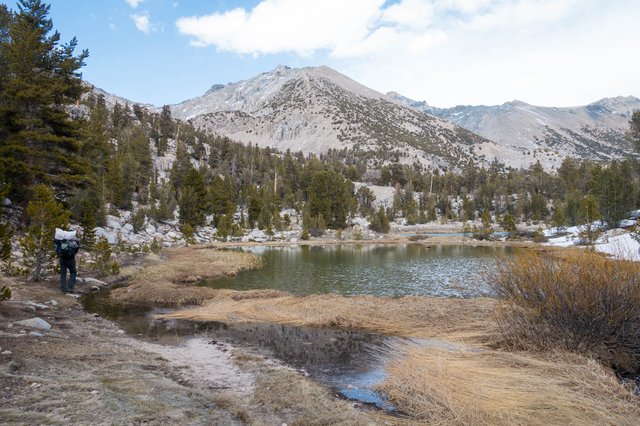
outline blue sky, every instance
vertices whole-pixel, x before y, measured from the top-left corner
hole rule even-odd
[[[640,1],[608,0],[257,0],[250,1],[199,0],[53,0],[50,14],[64,42],[76,35],[80,48],[88,48],[91,54],[83,71],[85,79],[107,91],[132,100],[160,105],[174,103],[203,94],[212,84],[239,81],[284,64],[294,67],[327,65],[381,92],[394,90],[406,96],[444,107],[460,104],[497,104],[516,99],[539,105],[562,106],[585,104],[604,97],[623,95],[640,96],[640,58],[636,53],[640,32]],[[15,1],[1,1],[11,8],[15,8]]]

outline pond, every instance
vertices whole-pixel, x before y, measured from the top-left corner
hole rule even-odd
[[[332,293],[350,296],[359,295],[389,296],[396,297],[414,295],[449,297],[493,296],[493,292],[485,279],[484,272],[493,268],[500,255],[509,255],[513,249],[503,247],[427,245],[419,244],[381,245],[289,246],[280,247],[262,246],[239,248],[263,257],[264,267],[258,270],[240,272],[236,277],[204,282],[202,285],[218,288],[229,288],[238,290],[259,289],[277,289],[300,295]]]
[[[208,287],[241,289],[278,289],[300,295],[334,293],[351,296],[356,295],[400,296],[415,295],[450,297],[492,296],[492,291],[485,278],[484,272],[492,268],[501,255],[510,256],[513,250],[509,248],[462,246],[429,246],[421,244],[386,245],[368,245],[360,244],[329,246],[260,246],[237,248],[262,256],[264,268],[240,273],[236,277],[202,283]],[[213,343],[220,341],[232,343],[245,347],[260,349],[292,366],[302,369],[315,379],[331,387],[344,397],[368,403],[388,411],[394,411],[394,407],[375,391],[375,386],[384,380],[389,347],[399,339],[356,331],[271,324],[226,324],[211,322],[166,321],[153,319],[151,314],[164,312],[160,310],[151,311],[122,309],[109,305],[104,293],[84,297],[85,310],[98,313],[118,322],[130,335],[164,344],[182,346],[187,339],[198,337]],[[419,344],[442,345],[446,343],[432,339]]]

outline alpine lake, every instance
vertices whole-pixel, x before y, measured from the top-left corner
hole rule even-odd
[[[230,250],[245,250],[263,258],[263,267],[257,270],[243,271],[234,277],[202,282],[198,285],[239,290],[258,289],[276,289],[299,295],[333,293],[347,296],[364,295],[396,297],[409,296],[455,297],[464,298],[494,295],[486,277],[486,272],[494,268],[501,256],[510,256],[515,249],[506,247],[416,244],[369,244],[260,246],[230,248]],[[389,358],[388,349],[396,338],[356,331],[271,324],[226,324],[214,322],[200,322],[174,321],[168,325],[166,321],[153,319],[153,315],[168,310],[124,310],[107,304],[105,295],[95,294],[84,297],[85,309],[113,320],[131,336],[161,344],[182,345],[190,338],[203,338],[213,342],[221,341],[240,346],[280,360],[328,386],[344,397],[362,402],[392,412],[395,408],[374,390],[376,385],[385,379],[385,365]],[[428,338],[423,344],[445,344]]]

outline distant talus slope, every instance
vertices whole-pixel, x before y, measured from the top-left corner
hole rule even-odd
[[[535,106],[519,101],[514,101],[496,106],[459,106],[444,109],[430,106],[425,102],[417,102],[392,92],[389,96],[404,105],[445,119],[494,141],[503,147],[516,149],[524,153],[537,151],[539,159],[560,158],[567,156],[598,160],[605,160],[622,157],[632,152],[633,146],[626,134],[629,127],[629,118],[634,110],[640,110],[640,99],[631,96],[606,98],[585,106],[560,108]]]

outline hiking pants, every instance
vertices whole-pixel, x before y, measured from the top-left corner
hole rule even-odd
[[[75,257],[68,258],[60,257],[60,287],[63,292],[71,292],[73,291],[76,279],[76,273],[77,273]],[[68,287],[66,277],[68,268],[70,276]]]

